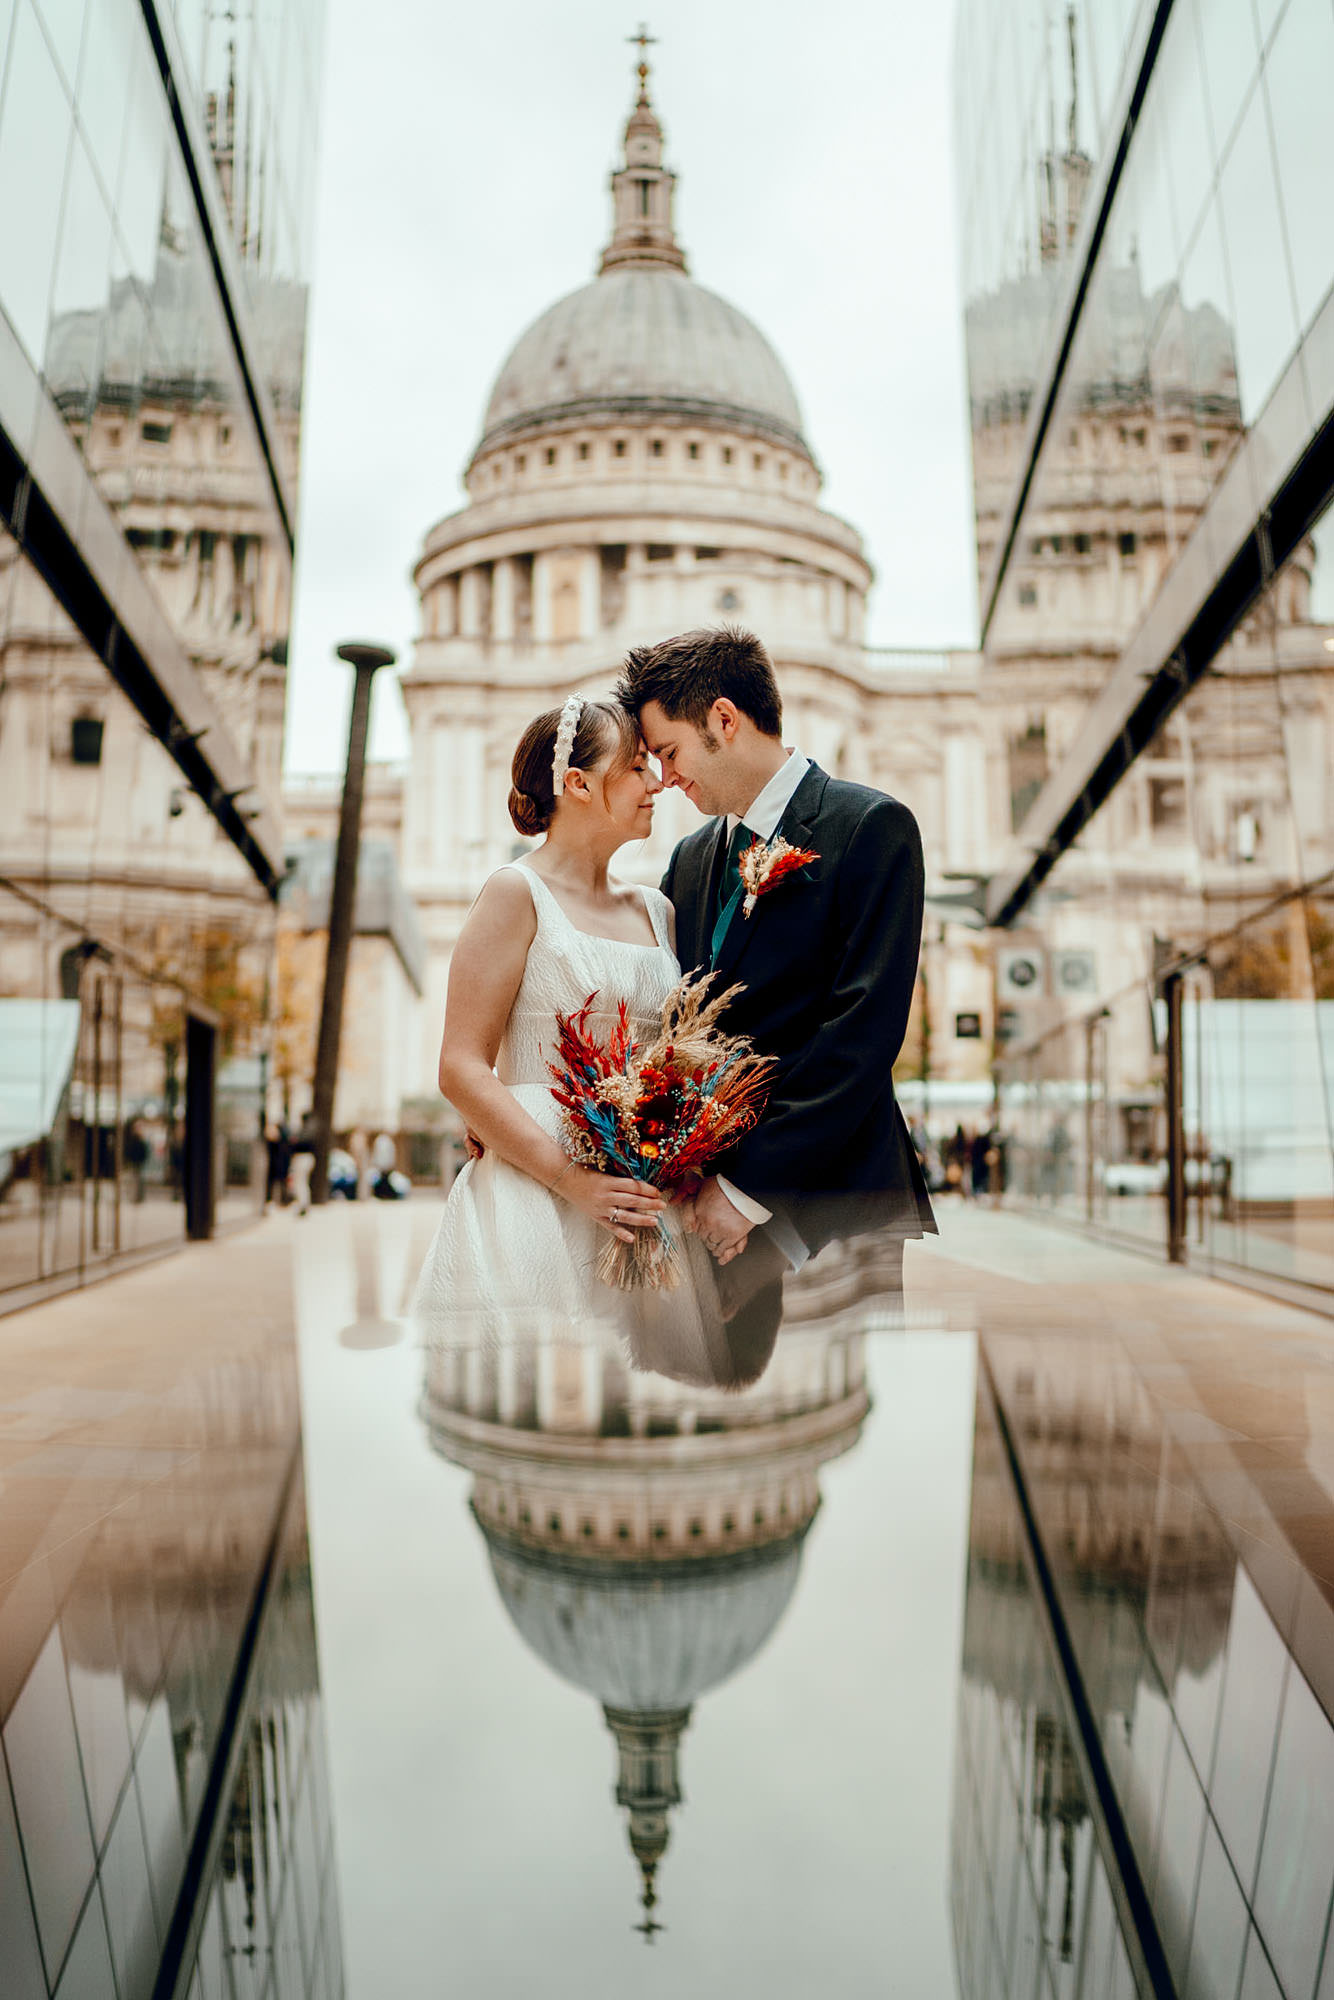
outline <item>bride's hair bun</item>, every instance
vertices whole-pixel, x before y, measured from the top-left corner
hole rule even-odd
[[[544,808],[529,794],[512,785],[508,799],[508,810],[514,826],[521,835],[532,837],[544,831],[549,823],[552,810],[550,806]]]

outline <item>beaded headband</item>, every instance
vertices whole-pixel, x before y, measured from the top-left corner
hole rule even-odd
[[[552,772],[553,793],[557,801],[562,794],[565,778],[569,770],[580,717],[586,698],[579,692],[568,697],[562,708],[556,734]]]

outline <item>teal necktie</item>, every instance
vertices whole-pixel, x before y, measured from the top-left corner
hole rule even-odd
[[[738,866],[741,854],[757,836],[739,819],[728,842],[724,864],[720,879],[716,917],[710,947],[711,962],[716,962],[718,952],[743,895],[743,885],[739,877]]]

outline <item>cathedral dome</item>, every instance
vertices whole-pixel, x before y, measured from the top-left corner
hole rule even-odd
[[[638,97],[624,132],[623,164],[612,173],[613,233],[601,257],[598,279],[557,301],[523,334],[502,367],[487,406],[479,454],[524,432],[559,422],[675,420],[719,424],[810,455],[795,394],[785,370],[766,338],[742,312],[688,277],[686,255],[676,239],[673,218],[675,176],[663,163],[663,130],[648,97],[648,62],[640,60]]]
[[[496,1582],[507,1613],[529,1647],[561,1677],[619,1711],[654,1712],[688,1709],[698,1696],[727,1680],[761,1650],[786,1609],[798,1577],[805,1528],[781,1542],[733,1556],[675,1564],[638,1565],[554,1558],[501,1537],[483,1521]]]
[[[763,333],[738,309],[664,262],[608,268],[597,280],[558,301],[523,334],[499,372],[486,413],[481,450],[518,431],[562,419],[610,418],[712,420],[806,451],[799,405],[785,370]]]

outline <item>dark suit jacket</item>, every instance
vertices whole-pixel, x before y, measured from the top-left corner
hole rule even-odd
[[[923,913],[924,871],[920,833],[909,809],[872,788],[831,778],[813,764],[781,819],[783,837],[819,857],[762,895],[749,919],[738,907],[718,955],[718,985],[744,984],[720,1024],[778,1059],[766,1116],[717,1166],[742,1189],[770,1207],[784,1207],[811,1245],[876,1225],[913,1237],[936,1229],[929,1197],[893,1088],[892,1067],[903,1043],[915,983]],[[720,817],[677,845],[661,885],[677,911],[677,949],[684,971],[707,968],[728,833]],[[837,1225],[839,1211],[861,1215],[851,1230]]]

